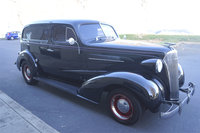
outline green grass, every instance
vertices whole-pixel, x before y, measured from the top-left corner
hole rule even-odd
[[[157,41],[162,43],[169,42],[173,43],[182,42],[200,42],[200,35],[158,35],[146,34],[142,35],[132,34],[123,34],[119,36],[121,37],[119,38],[123,38],[124,35],[126,35],[126,39],[129,40],[140,40],[153,41]]]

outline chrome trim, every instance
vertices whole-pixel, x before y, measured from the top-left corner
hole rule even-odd
[[[82,72],[86,73],[91,72],[96,73],[94,72],[99,72],[104,73],[108,71],[100,70],[62,70],[60,71],[69,72],[78,72],[76,73]]]
[[[54,50],[49,48],[45,50],[49,51],[47,52],[54,52]]]
[[[126,113],[130,110],[130,106],[128,102],[129,101],[127,101],[124,99],[119,99],[117,103],[117,108],[118,108],[120,112],[125,113]]]
[[[163,68],[163,64],[162,60],[158,59],[157,59],[156,63],[155,68],[156,73],[160,73],[161,72]],[[159,68],[160,67],[162,68]],[[159,69],[160,69],[160,70],[159,71]]]
[[[125,61],[120,60],[116,60],[108,59],[96,58],[87,58],[90,60],[102,61],[115,62],[120,62],[121,63]]]
[[[173,51],[168,52],[164,58],[163,61],[166,68],[166,71],[169,83],[170,96],[170,100],[177,100],[175,101],[179,100],[179,87],[178,72],[178,64],[177,51],[175,50],[171,50]]]
[[[159,92],[159,88],[157,84],[153,81],[149,80],[149,82],[151,85],[151,86],[147,91],[150,98],[150,99],[154,99],[158,98],[160,90]]]
[[[184,75],[183,69],[182,68],[180,64],[178,62],[178,75],[179,73],[178,77],[180,80],[180,77]]]

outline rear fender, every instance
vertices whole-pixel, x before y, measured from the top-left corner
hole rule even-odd
[[[16,64],[18,69],[20,70],[22,62],[25,61],[27,61],[32,64],[37,68],[37,64],[36,60],[32,54],[27,50],[27,49],[19,53]]]
[[[112,73],[95,77],[91,79],[90,79],[83,84],[78,91],[78,93],[82,96],[92,100],[98,103],[100,102],[102,92],[104,92],[107,87],[113,85],[124,86],[122,87],[125,87],[120,89],[125,89],[125,88],[130,90],[134,93],[143,101],[147,104],[149,103],[155,103],[156,99],[158,102],[159,92],[160,92],[158,86],[153,81],[149,80],[138,74],[127,72],[114,72]],[[149,104],[149,105],[150,106],[152,104]]]

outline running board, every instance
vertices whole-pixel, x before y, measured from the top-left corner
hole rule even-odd
[[[34,79],[49,85],[54,87],[59,88],[66,91],[71,94],[73,95],[77,95],[75,96],[79,95],[77,93],[78,88],[74,86],[68,84],[55,80],[47,78],[41,77],[34,77]]]
[[[80,95],[78,94],[78,90],[79,88],[69,84],[65,83],[55,80],[47,78],[41,77],[34,77],[34,79],[41,82],[57,88],[59,88],[65,91],[67,91],[67,92],[80,98],[86,100],[95,104],[100,104],[96,102]]]

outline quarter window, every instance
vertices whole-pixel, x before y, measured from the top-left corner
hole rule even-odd
[[[68,27],[66,28],[67,36],[67,40],[70,38],[72,38],[76,40],[77,40],[75,33],[76,32],[72,31],[74,30]]]
[[[49,25],[45,24],[42,24],[38,25],[32,25],[24,29],[22,37],[24,40],[48,40],[50,33],[49,29]]]

